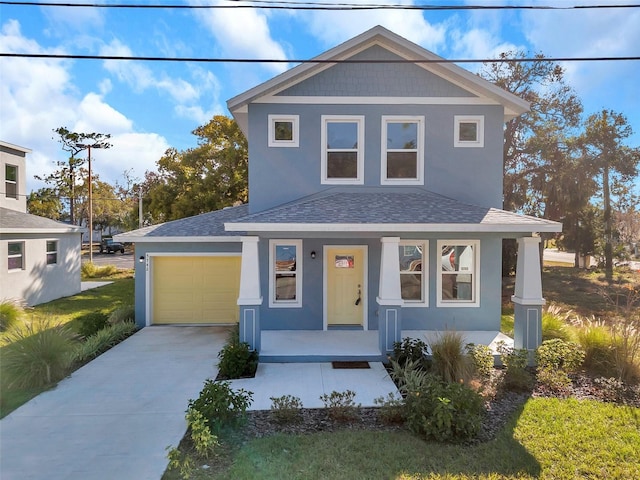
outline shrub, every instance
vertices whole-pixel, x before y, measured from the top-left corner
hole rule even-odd
[[[588,370],[598,375],[611,376],[615,374],[616,368],[615,343],[609,329],[603,324],[594,322],[591,322],[578,329],[577,335],[578,341],[585,354],[583,365]]]
[[[393,347],[393,358],[400,366],[404,366],[409,361],[414,363],[420,368],[427,370],[430,368],[430,362],[427,358],[428,346],[423,340],[406,337],[400,342],[394,342]]]
[[[331,394],[324,394],[320,396],[320,399],[328,410],[329,416],[334,420],[342,422],[355,419],[358,415],[357,409],[360,407],[360,404],[355,404],[354,399],[356,395],[354,391],[347,390],[343,392],[332,391]]]
[[[403,397],[398,397],[393,393],[390,392],[386,398],[382,396],[374,399],[374,404],[379,407],[379,415],[383,422],[390,424],[399,424],[405,422],[405,406]]]
[[[110,265],[98,266],[91,262],[86,262],[81,265],[81,273],[83,277],[88,278],[101,278],[110,276],[118,272],[118,268],[114,265]]]
[[[438,335],[437,339],[430,344],[433,361],[432,370],[446,382],[452,382],[467,381],[471,375],[471,364],[464,351],[464,339],[461,333],[448,331]]]
[[[126,338],[135,332],[136,326],[131,322],[124,322],[108,326],[88,337],[76,347],[73,353],[73,361],[77,363],[84,363],[91,360],[119,343]]]
[[[543,341],[557,338],[566,341],[570,341],[574,339],[574,333],[572,328],[569,324],[569,317],[571,312],[563,313],[558,305],[552,304],[545,309],[542,315],[541,323],[542,325],[542,339]]]
[[[584,354],[579,345],[573,342],[567,342],[557,338],[545,341],[536,350],[536,357],[538,368],[544,369],[549,368],[557,370],[562,370],[568,373],[574,372],[581,366],[584,359]]]
[[[108,315],[101,312],[90,312],[92,313],[85,314],[76,318],[76,322],[78,323],[78,333],[82,336],[86,338],[107,327],[109,318]]]
[[[507,346],[501,342],[498,346],[498,351],[501,356],[501,360],[506,370],[502,380],[505,388],[515,391],[529,391],[533,385],[533,379],[531,375],[527,370],[527,366],[529,361],[529,352],[525,349],[516,349]]]
[[[50,317],[35,317],[22,328],[9,331],[6,338],[10,344],[3,348],[3,356],[2,360],[3,372],[7,377],[9,387],[21,388],[42,387],[56,382],[63,378],[68,372],[72,357],[74,335],[72,331],[56,322]]]
[[[17,324],[23,309],[18,301],[12,300],[3,300],[0,304],[0,332],[6,331],[12,328]]]
[[[116,308],[109,316],[108,319],[108,323],[112,325],[120,323],[127,322],[131,323],[135,322],[135,307],[132,305],[127,305]]]
[[[478,375],[484,378],[490,377],[494,369],[494,357],[491,349],[485,345],[468,344],[465,348],[475,371]]]
[[[467,441],[477,436],[480,430],[483,411],[483,402],[481,396],[466,385],[457,383],[448,383],[433,375],[429,375],[424,389],[408,394],[405,400],[406,404],[406,419],[407,425],[411,431],[428,439],[451,442]]]
[[[242,389],[234,392],[230,387],[230,382],[216,382],[209,379],[206,380],[198,398],[189,400],[188,408],[196,410],[202,414],[212,432],[216,433],[229,426],[233,426],[244,420],[246,412],[252,401],[253,393]]]
[[[289,395],[285,395],[280,397],[269,397],[272,402],[271,411],[274,418],[278,423],[285,424],[295,423],[301,421],[302,417],[302,411],[303,405],[299,397]]]
[[[614,352],[615,366],[618,379],[628,384],[634,384],[640,377],[640,317],[634,320],[629,318],[622,318],[620,321],[612,326],[611,333],[614,343]]]
[[[218,355],[219,360],[218,367],[219,378],[224,379],[233,379],[240,378],[244,376],[250,376],[254,374],[258,363],[258,354],[254,351],[250,351],[250,345],[244,342],[233,342],[225,345]]]
[[[390,361],[391,369],[390,375],[398,388],[403,395],[406,395],[410,392],[420,391],[424,387],[428,374],[429,373],[421,368],[421,362],[409,360],[403,365],[393,360]]]

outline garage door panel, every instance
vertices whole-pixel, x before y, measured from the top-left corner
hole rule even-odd
[[[236,304],[239,290],[240,257],[229,256],[164,257],[158,256],[153,259],[152,269],[153,273],[152,323],[157,324],[201,323],[206,324],[233,323],[238,321],[238,308]]]

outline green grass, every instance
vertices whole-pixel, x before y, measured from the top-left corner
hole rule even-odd
[[[452,480],[481,479],[548,479],[599,478],[620,479],[640,478],[640,410],[592,401],[585,401],[538,398],[530,399],[498,436],[495,440],[474,446],[463,446],[426,442],[405,432],[355,431],[346,430],[335,433],[322,433],[307,435],[280,435],[252,440],[241,446],[229,457],[228,450],[220,459],[224,467],[200,471],[191,478],[200,479],[360,479],[448,479]],[[166,480],[179,478],[173,471],[162,477]]]
[[[114,281],[111,284],[30,308],[22,316],[20,321],[26,324],[36,317],[46,317],[55,318],[56,324],[66,325],[77,332],[76,318],[88,313],[98,311],[108,314],[118,308],[134,304],[134,280],[132,276],[132,271],[120,271],[116,274],[102,280]],[[0,419],[43,391],[51,387],[50,385],[37,388],[8,388],[8,376],[4,374],[3,369],[4,363],[2,359],[11,346],[8,342],[8,334],[3,332],[0,336]]]

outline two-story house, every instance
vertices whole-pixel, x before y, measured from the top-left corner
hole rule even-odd
[[[32,151],[0,140],[0,180],[2,187],[0,194],[0,262],[0,300],[16,300],[31,306],[78,293],[81,289],[80,270],[80,228],[27,213],[26,170],[26,155]]]
[[[260,352],[261,361],[314,360],[360,357],[383,359],[399,339],[447,329],[470,333],[473,340],[488,344],[499,337],[501,306],[501,245],[504,238],[519,239],[518,273],[514,298],[516,314],[515,346],[535,348],[540,340],[541,287],[537,232],[559,232],[560,224],[502,210],[503,124],[529,110],[525,101],[383,28],[376,27],[228,101],[228,107],[249,141],[249,204],[153,226],[118,236],[122,240],[136,242],[136,318],[140,326],[159,324],[240,323],[240,337]]]

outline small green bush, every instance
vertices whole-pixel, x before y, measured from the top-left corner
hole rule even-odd
[[[578,329],[577,337],[579,343],[585,354],[584,362],[583,364],[586,369],[594,374],[609,377],[615,375],[616,362],[615,355],[615,344],[610,331],[607,327],[601,324],[590,324]]]
[[[74,349],[73,356],[73,361],[77,363],[84,363],[91,360],[116,345],[136,331],[136,326],[131,322],[124,322],[108,326],[89,336]]]
[[[135,307],[132,305],[127,305],[116,308],[109,316],[108,319],[108,323],[112,325],[125,322],[129,322],[131,323],[135,322]]]
[[[464,339],[461,333],[452,331],[447,331],[438,335],[437,339],[430,344],[433,361],[432,369],[434,373],[442,378],[445,382],[466,382],[471,376],[472,367],[469,359],[465,353],[465,346]]]
[[[575,336],[573,329],[569,324],[569,313],[563,313],[559,307],[553,304],[546,308],[542,315],[541,323],[542,325],[542,339],[543,341],[557,338],[566,341],[572,341]]]
[[[427,358],[428,346],[423,340],[406,337],[400,342],[394,342],[393,347],[393,360],[403,367],[408,362],[412,362],[420,368],[424,370],[429,370],[431,363]]]
[[[78,325],[78,333],[82,336],[86,338],[94,334],[108,326],[108,322],[109,316],[101,312],[92,312],[75,318]]]
[[[549,368],[557,370],[562,370],[568,373],[574,372],[581,366],[584,359],[584,353],[578,344],[571,342],[567,342],[557,338],[545,341],[538,348],[536,352],[536,356],[538,368],[543,369]]]
[[[329,416],[334,420],[341,422],[349,421],[357,418],[360,404],[355,404],[354,400],[356,393],[350,389],[343,392],[332,391],[331,394],[324,394],[320,396],[320,399],[328,410]]]
[[[444,382],[441,378],[430,374],[424,389],[408,394],[405,400],[406,406],[406,423],[411,431],[427,439],[449,442],[458,442],[471,440],[479,433],[484,410],[482,397],[473,390],[464,384]]]
[[[2,349],[2,359],[3,373],[7,378],[9,388],[28,388],[45,386],[57,382],[67,375],[72,358],[72,353],[74,346],[74,335],[72,331],[56,322],[52,317],[36,317],[19,329],[14,329],[7,333],[6,339],[10,344]]]
[[[236,379],[245,376],[251,376],[255,374],[258,362],[258,353],[250,350],[249,344],[242,342],[233,342],[225,345],[218,355],[219,360],[218,367],[218,374],[220,379]]]
[[[475,371],[480,377],[486,378],[490,377],[494,369],[495,363],[493,353],[489,347],[485,345],[468,344],[465,348]]]
[[[81,273],[84,278],[101,278],[110,276],[115,274],[118,270],[115,265],[110,265],[98,266],[91,262],[86,262],[81,265]]]
[[[506,369],[502,382],[506,389],[514,391],[529,391],[533,385],[533,376],[526,370],[529,362],[529,352],[525,349],[516,349],[507,346],[501,342],[498,346],[498,351],[501,356],[501,360]]]
[[[429,373],[421,368],[421,362],[409,360],[403,365],[393,360],[390,361],[391,369],[390,375],[393,380],[402,394],[406,395],[410,392],[420,391],[425,385],[428,374]]]
[[[17,301],[9,300],[3,300],[0,304],[0,332],[6,331],[16,326],[22,313],[23,309]]]
[[[302,420],[302,411],[303,405],[299,397],[297,397],[290,395],[284,395],[280,397],[269,397],[272,402],[271,411],[274,418],[278,423],[285,424],[297,423]]]
[[[403,397],[398,397],[393,393],[390,392],[386,398],[382,396],[374,399],[374,404],[379,407],[379,415],[383,422],[389,424],[402,424],[405,420],[405,406]]]
[[[234,426],[242,422],[245,418],[247,409],[251,404],[253,396],[252,392],[241,389],[233,391],[230,386],[230,382],[216,382],[209,379],[206,380],[198,398],[189,400],[188,408],[196,410],[202,414],[206,420],[209,427],[213,433],[218,433],[224,428]]]

